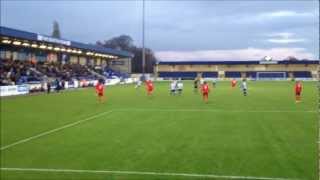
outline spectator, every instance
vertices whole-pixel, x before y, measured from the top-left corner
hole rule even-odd
[[[47,93],[49,94],[51,90],[51,82],[49,81],[47,81]]]
[[[61,89],[59,80],[57,78],[55,81],[56,89],[56,90],[59,94],[60,89]]]

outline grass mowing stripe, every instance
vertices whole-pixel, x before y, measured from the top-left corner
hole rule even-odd
[[[4,150],[17,145],[30,141],[34,139],[40,138],[40,137],[48,135],[52,133],[60,131],[67,128],[72,127],[77,125],[88,121],[104,115],[109,114],[114,111],[111,110],[109,111],[103,112],[99,114],[92,116],[89,117],[72,123],[65,125],[61,127],[57,128],[41,133],[34,136],[32,136],[28,138],[23,139],[11,144],[7,145],[4,146],[0,148],[0,151]]]
[[[178,111],[193,112],[218,112],[243,113],[317,113],[317,111],[308,110],[306,111],[296,111],[278,110],[232,110],[214,109],[187,109],[163,108],[152,109],[150,108],[126,108],[124,109],[113,109],[116,111],[162,111],[167,112],[165,111],[172,112]]]
[[[147,108],[143,109],[137,108],[129,108],[127,109],[115,109],[115,111],[169,111],[167,112],[176,111],[187,111],[194,112],[192,111],[215,112],[221,112],[240,113],[255,113],[259,112],[268,113],[314,113],[317,111],[280,111],[282,110],[277,111],[273,110],[267,111],[256,110],[252,111],[253,110],[245,111],[228,110],[210,109],[160,109],[162,108],[157,109],[153,109]],[[7,145],[4,146],[0,148],[0,151],[4,150],[22,143],[24,143],[37,138],[56,132],[64,129],[70,127],[74,126],[79,124],[96,118],[112,112],[112,110],[110,111],[104,112],[87,118],[82,120],[77,121],[73,123],[65,125],[61,127],[48,131],[39,134],[28,138],[23,139],[11,144]]]
[[[138,175],[142,175],[163,176],[172,176],[191,177],[206,178],[210,178],[217,179],[215,178],[224,179],[241,179],[260,180],[299,180],[295,178],[287,178],[267,177],[263,177],[243,176],[231,176],[223,175],[205,174],[185,173],[178,173],[160,172],[156,172],[136,171],[129,171],[109,170],[86,170],[66,169],[52,169],[32,168],[1,168],[2,171],[21,171],[28,172],[26,171],[33,172],[47,172],[68,173],[93,173],[98,174],[96,173],[115,174]]]

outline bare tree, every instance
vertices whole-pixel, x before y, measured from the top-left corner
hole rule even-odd
[[[293,61],[298,61],[299,59],[293,56],[289,56],[284,60]]]
[[[142,48],[140,48],[134,45],[134,41],[133,40],[130,36],[126,35],[120,35],[122,36],[115,37],[105,41],[97,41],[96,44],[103,47],[115,49],[128,51],[134,54],[131,65],[132,65],[132,72],[137,73],[142,73]],[[153,66],[154,66],[156,62],[156,58],[153,51],[149,48],[145,48],[146,60],[146,67],[145,72],[148,73],[153,73]]]

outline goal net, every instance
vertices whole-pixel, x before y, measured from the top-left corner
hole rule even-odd
[[[287,78],[287,73],[285,72],[257,72],[256,77],[257,80],[286,80]]]

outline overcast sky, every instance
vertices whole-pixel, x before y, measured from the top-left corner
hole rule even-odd
[[[284,0],[280,1],[270,0],[225,1],[205,0],[184,1],[178,0],[174,1],[146,0],[146,46],[152,48],[159,60],[258,60],[267,55],[271,56],[275,59],[283,59],[289,56],[295,56],[299,58],[319,59],[319,3],[315,0]],[[142,43],[142,1],[114,1],[110,0],[102,1],[55,1],[1,0],[1,26],[5,26],[38,33],[50,35],[52,30],[52,22],[56,19],[59,23],[63,38],[88,43],[94,43],[98,40],[105,40],[123,34],[130,35],[139,47]]]

